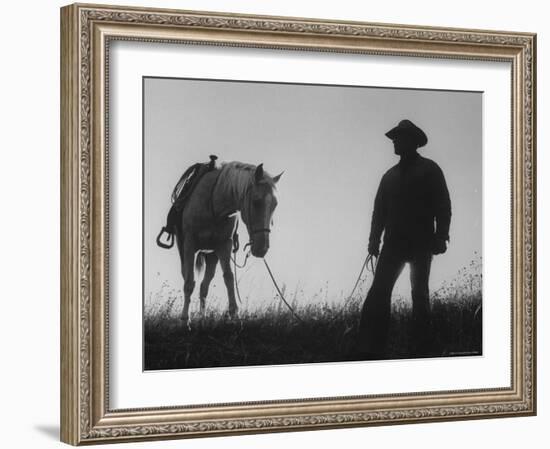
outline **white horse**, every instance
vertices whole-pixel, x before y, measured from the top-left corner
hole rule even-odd
[[[203,175],[195,187],[187,201],[176,226],[176,240],[181,262],[181,270],[184,281],[184,303],[182,319],[189,326],[189,308],[195,284],[195,265],[200,269],[204,262],[205,270],[199,293],[201,315],[205,310],[205,303],[210,283],[215,274],[217,263],[220,263],[228,295],[228,311],[231,317],[235,317],[239,311],[235,297],[234,275],[231,268],[231,255],[236,235],[237,219],[236,212],[240,212],[241,217],[247,228],[250,239],[250,245],[252,256],[263,258],[269,249],[269,234],[271,230],[272,216],[277,204],[275,186],[283,173],[273,177],[263,170],[263,163],[257,166],[236,162],[228,162],[221,165]]]

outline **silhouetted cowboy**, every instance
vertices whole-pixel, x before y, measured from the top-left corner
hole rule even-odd
[[[430,355],[430,309],[428,284],[432,255],[446,252],[451,215],[451,205],[448,191],[442,170],[435,162],[419,155],[417,149],[426,145],[428,139],[425,133],[409,120],[403,120],[385,135],[393,141],[396,156],[400,156],[400,161],[386,172],[382,178],[375,199],[368,250],[369,254],[379,257],[373,282],[363,306],[360,324],[360,337],[364,356],[372,358],[385,358],[391,307],[391,296],[394,285],[405,264],[409,262],[412,291],[413,317],[412,339],[414,356]],[[380,239],[384,232],[384,241],[381,253],[379,254]]]

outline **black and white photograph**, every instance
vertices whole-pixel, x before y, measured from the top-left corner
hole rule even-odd
[[[358,86],[153,77],[143,77],[143,367],[145,371],[201,368],[483,356],[482,158],[483,92]]]
[[[550,196],[550,133],[545,125],[550,119],[548,3],[533,0],[441,3],[433,0],[379,2],[282,0],[138,0],[77,3],[55,0],[3,3],[2,138],[2,336],[2,447],[10,449],[112,446],[131,449],[278,449],[304,448],[537,449],[547,438],[550,417],[549,358],[550,275],[549,209],[544,198]]]

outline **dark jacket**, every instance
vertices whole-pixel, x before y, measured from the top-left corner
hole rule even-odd
[[[386,172],[381,181],[376,195],[369,239],[371,245],[379,245],[382,232],[384,231],[384,245],[401,249],[423,250],[431,248],[435,236],[449,241],[449,229],[451,217],[451,204],[449,194],[443,173],[439,166],[433,161],[417,154],[410,159],[401,161]]]

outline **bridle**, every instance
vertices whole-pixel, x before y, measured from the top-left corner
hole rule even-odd
[[[250,231],[250,234],[251,236],[257,233],[269,233],[272,231],[268,228],[258,228]]]
[[[245,191],[245,195],[247,196],[246,221],[243,215],[243,220],[247,226],[249,232],[250,242],[252,244],[253,235],[260,233],[270,233],[272,229],[268,228],[252,228],[251,230],[249,223],[251,223],[250,217],[251,203],[252,199],[250,193],[251,188],[252,184],[250,184]]]
[[[250,193],[252,183],[246,188],[245,195],[247,199],[246,209],[245,207],[246,212],[244,214],[244,210],[241,210],[241,215],[248,229],[250,240],[249,244],[253,243],[252,242],[253,235],[260,233],[270,233],[272,229],[268,228],[257,228],[249,229],[249,223],[251,223],[250,217],[251,203],[252,199]],[[226,218],[230,215],[232,215],[232,213],[218,217],[215,211],[214,204],[214,193],[221,173],[219,173],[213,185],[211,190],[210,201],[210,207],[212,216],[215,221]]]

